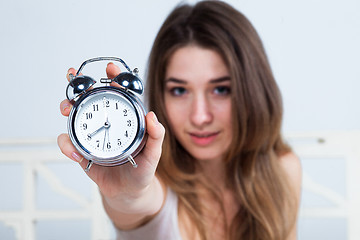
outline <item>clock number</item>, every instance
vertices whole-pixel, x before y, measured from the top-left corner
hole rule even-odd
[[[107,149],[111,149],[111,143],[109,141],[106,146],[107,146]]]
[[[117,143],[119,147],[120,145],[121,147],[121,140],[119,138]]]
[[[85,130],[87,129],[87,124],[85,123],[84,122],[82,126],[84,131]]]
[[[118,103],[116,101],[116,110],[118,110]]]
[[[127,113],[127,109],[125,109],[123,110],[124,116],[128,116]]]
[[[125,137],[128,137],[128,131],[125,132]]]
[[[96,141],[97,145],[97,148],[101,147],[100,146],[100,140],[98,140]]]
[[[103,100],[104,107],[110,107],[110,103],[109,100],[106,99],[106,97],[104,97]]]
[[[87,139],[89,142],[92,138],[90,134],[87,135]]]
[[[92,113],[86,113],[86,119],[92,119]]]
[[[127,122],[127,126],[130,127],[131,127],[131,120],[128,120]]]
[[[96,105],[93,105],[93,111],[99,111],[99,107],[97,103]]]

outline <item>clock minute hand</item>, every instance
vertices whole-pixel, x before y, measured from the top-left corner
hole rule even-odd
[[[107,132],[106,130],[105,132],[103,144],[103,152],[104,150],[105,144]]]
[[[109,134],[108,129],[110,128],[111,124],[107,121],[105,122],[103,127],[105,128],[105,132],[103,146],[103,151],[105,147],[106,138],[107,134],[109,139]]]

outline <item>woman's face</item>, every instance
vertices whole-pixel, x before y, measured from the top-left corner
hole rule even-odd
[[[189,45],[179,49],[170,57],[165,76],[165,103],[166,109],[171,126],[178,140],[187,151],[196,159],[201,161],[210,160],[219,161],[223,159],[225,154],[229,148],[232,138],[231,105],[231,82],[228,69],[220,55],[215,51],[199,47],[195,45]]]

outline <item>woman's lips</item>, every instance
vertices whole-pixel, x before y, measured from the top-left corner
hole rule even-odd
[[[210,133],[190,133],[190,136],[193,143],[200,146],[205,146],[210,144],[215,140],[219,133],[217,132],[214,132]]]

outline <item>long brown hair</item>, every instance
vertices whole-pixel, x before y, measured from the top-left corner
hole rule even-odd
[[[163,146],[163,152],[157,171],[159,177],[179,195],[179,203],[183,205],[194,223],[202,239],[206,239],[206,228],[202,220],[203,214],[195,184],[201,183],[210,190],[220,203],[222,198],[215,190],[211,188],[197,171],[196,162],[177,141],[170,126],[165,108],[164,97],[164,83],[166,68],[170,57],[176,50],[189,44],[193,44],[217,51],[222,57],[229,70],[231,80],[232,106],[233,137],[231,146],[226,157],[227,185],[233,190],[240,209],[231,223],[225,223],[229,239],[285,239],[289,233],[296,220],[296,204],[284,173],[279,163],[279,156],[291,150],[282,140],[280,132],[282,119],[282,100],[261,41],[255,29],[245,16],[224,2],[216,1],[201,1],[193,6],[187,5],[179,5],[169,15],[160,29],[153,45],[149,60],[147,80],[147,92],[148,108],[156,113],[160,122],[166,127],[166,134]]]

